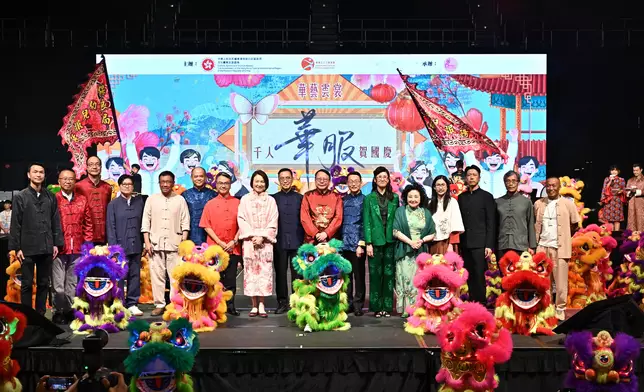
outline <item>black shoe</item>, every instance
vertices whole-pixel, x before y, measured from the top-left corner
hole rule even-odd
[[[354,316],[358,316],[359,317],[364,315],[364,311],[363,313],[362,309],[359,309],[354,312]]]
[[[228,303],[226,313],[230,314],[228,315],[239,316],[240,314],[241,313],[237,311],[234,304],[230,303]]]
[[[57,313],[52,316],[52,322],[55,324],[59,325],[63,325],[67,324],[67,321],[62,313]]]
[[[355,311],[355,310],[353,305],[351,305],[348,309],[346,313],[349,314],[354,313]]]
[[[275,308],[274,314],[282,314],[288,312],[289,308],[289,306],[285,303],[280,303],[276,309]]]

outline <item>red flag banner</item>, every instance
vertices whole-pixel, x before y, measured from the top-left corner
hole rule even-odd
[[[468,124],[445,108],[427,97],[426,92],[418,90],[415,83],[411,83],[408,76],[403,74],[398,68],[398,71],[406,86],[428,130],[430,136],[437,149],[444,152],[449,152],[455,155],[472,151],[477,151],[481,152],[486,151],[490,154],[497,153],[505,157],[505,152],[487,136],[475,130]]]
[[[58,133],[62,140],[62,144],[68,146],[68,150],[72,155],[73,169],[78,178],[86,171],[87,148],[95,144],[114,143],[118,141],[118,135],[114,108],[106,70],[104,58],[96,67],[86,83],[82,85],[80,93],[74,97],[74,103],[68,107],[69,111],[63,120],[63,125]]]

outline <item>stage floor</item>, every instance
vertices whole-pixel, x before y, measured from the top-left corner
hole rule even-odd
[[[377,319],[369,315],[360,317],[350,316],[352,327],[349,331],[304,333],[288,321],[285,315],[269,315],[268,319],[250,318],[245,315],[237,317],[229,316],[229,321],[215,331],[199,335],[201,349],[192,373],[197,391],[331,391],[437,391],[434,378],[440,365],[439,351],[435,336],[416,337],[403,331],[401,318]],[[560,342],[564,336],[544,337],[528,337],[515,335],[513,356],[510,362],[498,368],[501,384],[497,391],[529,392],[558,391],[569,366],[569,358]],[[58,337],[70,339],[70,343],[60,347],[42,347],[14,350],[13,357],[20,362],[22,369],[20,377],[27,390],[35,390],[35,384],[40,376],[47,374],[64,375],[79,373],[82,368],[82,337],[68,333]],[[104,366],[123,372],[123,361],[128,354],[127,332],[110,335],[110,340],[104,351]],[[143,317],[151,322],[160,319]]]

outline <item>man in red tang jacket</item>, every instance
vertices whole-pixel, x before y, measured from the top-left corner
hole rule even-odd
[[[86,161],[88,177],[80,181],[76,185],[76,192],[86,198],[91,212],[91,220],[93,227],[93,235],[92,242],[96,245],[103,245],[107,242],[106,235],[106,220],[107,206],[111,200],[112,192],[112,188],[107,182],[100,180],[101,172],[101,159],[95,156],[91,156]]]
[[[52,271],[52,284],[55,292],[53,321],[60,324],[66,324],[71,321],[71,307],[77,284],[77,277],[74,270],[77,261],[80,256],[83,243],[92,241],[93,235],[93,229],[90,209],[86,198],[74,191],[76,182],[75,173],[69,169],[64,169],[59,172],[58,181],[61,189],[56,196],[64,239],[64,246],[59,252],[58,257],[53,260]]]
[[[315,183],[316,189],[307,192],[304,196],[301,204],[300,217],[305,234],[304,241],[308,243],[320,243],[327,242],[334,238],[341,227],[343,218],[343,204],[341,196],[329,189],[331,176],[329,172],[324,169],[319,169],[315,175]]]

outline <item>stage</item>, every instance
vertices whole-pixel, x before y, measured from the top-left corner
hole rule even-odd
[[[434,378],[440,364],[439,350],[434,335],[417,338],[403,331],[401,318],[377,319],[368,315],[350,318],[353,328],[346,332],[326,332],[304,333],[290,323],[284,315],[270,315],[267,319],[249,318],[245,315],[230,318],[228,323],[211,333],[199,334],[201,348],[193,372],[197,391],[334,391],[437,391]],[[514,392],[554,392],[558,390],[569,367],[568,355],[559,343],[563,336],[533,338],[515,335],[512,360],[498,368],[501,384],[497,391]],[[43,347],[15,350],[13,356],[22,366],[20,377],[27,391],[33,391],[39,377],[46,374],[65,375],[81,372],[82,366],[82,336],[71,336],[71,343],[60,347]],[[110,335],[109,343],[104,350],[104,365],[112,369],[123,372],[123,360],[128,355],[127,332]],[[644,368],[640,360],[638,374]]]

